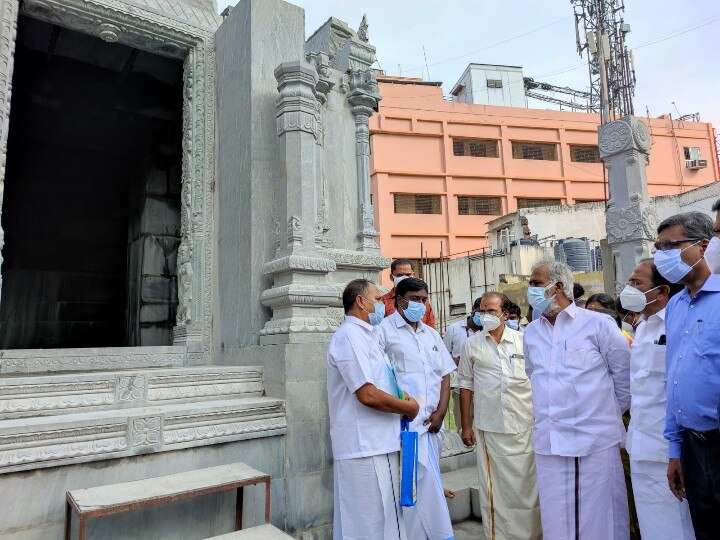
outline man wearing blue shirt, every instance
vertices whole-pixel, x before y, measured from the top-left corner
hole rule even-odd
[[[665,437],[669,442],[668,480],[670,488],[679,500],[687,496],[697,540],[716,538],[720,527],[720,423],[718,417],[718,406],[720,402],[720,275],[712,274],[704,257],[707,246],[714,235],[712,219],[698,211],[672,216],[659,225],[654,260],[659,272],[670,282],[685,285],[685,289],[671,299],[666,309],[667,407]]]

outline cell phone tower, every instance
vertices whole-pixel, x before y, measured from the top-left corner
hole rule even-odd
[[[630,31],[630,25],[625,23],[622,16],[625,9],[624,0],[570,0],[574,10],[576,26],[577,50],[581,57],[587,53],[590,82],[591,103],[595,112],[601,114],[602,124],[608,124],[611,120],[634,114],[633,99],[636,80],[633,55],[626,45],[627,35]]]

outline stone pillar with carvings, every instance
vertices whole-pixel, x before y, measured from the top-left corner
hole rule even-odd
[[[609,197],[606,215],[606,229],[608,242],[613,254],[615,265],[615,280],[614,287],[617,293],[622,289],[637,263],[642,259],[651,256],[651,245],[655,238],[658,219],[655,210],[650,207],[646,179],[646,167],[649,162],[649,153],[651,142],[649,131],[643,122],[632,116],[627,116],[599,127],[599,150],[609,177]]]
[[[358,249],[364,252],[379,252],[379,247],[374,240],[378,235],[374,227],[374,215],[370,197],[370,154],[369,119],[377,108],[380,97],[377,83],[374,74],[369,70],[358,70],[350,72],[350,91],[347,97],[355,122],[357,183],[358,187],[359,216]]]
[[[14,65],[15,37],[17,29],[18,7],[18,2],[13,0],[0,3],[0,218],[2,214],[6,160],[7,154],[7,142],[9,129],[12,73]],[[0,267],[3,262],[2,251],[4,244],[4,231],[0,222]],[[2,274],[0,274],[0,289],[2,285]]]
[[[261,334],[261,344],[325,341],[340,323],[327,308],[336,303],[340,292],[336,286],[326,283],[327,274],[336,270],[336,263],[326,256],[316,245],[316,225],[319,195],[317,178],[318,170],[316,145],[320,136],[319,103],[316,94],[318,75],[316,68],[304,61],[282,63],[275,71],[279,94],[277,101],[277,130],[280,152],[279,160],[281,175],[277,196],[280,222],[287,223],[287,234],[281,236],[276,258],[265,265],[262,272],[273,278],[273,287],[263,292],[261,298],[262,304],[273,309],[273,318],[265,324]]]

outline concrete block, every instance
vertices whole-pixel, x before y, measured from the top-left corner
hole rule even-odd
[[[180,202],[175,200],[154,197],[148,196],[143,202],[143,206],[139,222],[139,233],[180,236]]]
[[[328,402],[325,381],[308,381],[306,382],[290,382],[286,383],[285,393],[286,407],[288,411],[288,419],[294,422],[310,420],[315,421],[328,418]]]
[[[141,346],[164,346],[172,344],[172,327],[170,324],[167,326],[162,326],[140,327],[140,342]]]
[[[165,276],[176,275],[177,261],[177,252],[180,242],[179,238],[172,236],[166,236],[148,235],[142,237],[136,241],[142,250],[142,266],[141,273],[144,275]]]
[[[467,519],[472,516],[470,489],[469,487],[465,487],[454,491],[455,495],[454,499],[446,499],[452,523],[458,523]]]
[[[287,531],[292,534],[298,531],[304,531],[332,523],[332,471],[321,473],[315,473],[299,477],[289,477],[286,484],[287,494],[286,501]]]
[[[146,276],[142,278],[142,285],[141,298],[144,302],[159,303],[177,303],[177,286],[176,279],[167,277],[157,276]]]
[[[473,517],[480,520],[482,519],[481,510],[480,498],[479,487],[470,487],[471,501],[471,505],[472,513]]]
[[[171,316],[171,304],[146,304],[141,307],[140,312],[140,323],[165,323],[172,324],[173,322]]]
[[[444,488],[455,492],[455,498],[447,500],[452,522],[456,523],[470,518],[472,514],[471,493],[471,488],[477,489],[478,485],[478,477],[477,469],[475,467],[465,469],[457,470],[443,474],[443,484]]]
[[[324,446],[328,424],[327,420],[316,421],[288,422],[287,443],[288,450],[286,475],[297,476],[322,470],[325,451]]]

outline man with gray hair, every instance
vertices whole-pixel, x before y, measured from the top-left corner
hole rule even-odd
[[[602,314],[580,308],[573,301],[573,274],[568,266],[558,262],[543,262],[533,267],[528,290],[528,300],[534,311],[542,314],[528,326],[524,338],[524,351],[527,373],[531,380],[534,415],[534,444],[543,533],[545,538],[560,539],[576,538],[620,540],[629,538],[628,504],[620,448],[626,437],[621,415],[630,404],[629,373],[630,353],[628,343],[613,320]]]
[[[666,351],[667,395],[666,422],[664,436],[669,442],[668,480],[670,488],[680,501],[687,497],[697,540],[716,538],[720,527],[720,275],[711,273],[706,253],[715,234],[713,222],[707,215],[697,212],[674,215],[660,223],[655,248],[654,263],[661,275],[672,283],[684,285],[684,289],[670,300],[666,309]]]

